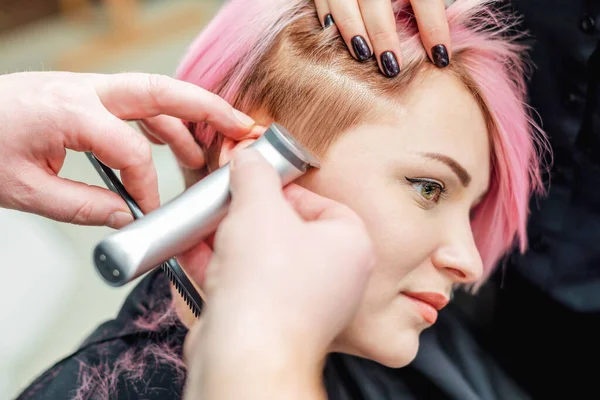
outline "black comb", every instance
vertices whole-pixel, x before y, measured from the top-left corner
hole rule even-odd
[[[160,265],[161,270],[165,273],[170,281],[175,287],[195,316],[199,318],[203,305],[203,300],[174,257]],[[85,152],[88,158],[104,182],[110,190],[121,196],[131,211],[134,219],[142,218],[144,215],[140,208],[135,201],[126,190],[114,171],[105,165],[100,161],[90,152]]]

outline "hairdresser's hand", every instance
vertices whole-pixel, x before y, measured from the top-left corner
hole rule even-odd
[[[157,140],[171,145],[180,162],[189,167],[200,167],[204,165],[203,153],[189,132],[177,118],[193,121],[205,121],[227,135],[238,138],[247,135],[255,123],[247,116],[236,113],[228,103],[216,96],[195,86],[162,76],[142,74],[123,74],[109,75],[48,72],[30,72],[0,76],[0,207],[8,208],[34,213],[60,221],[91,225],[106,225],[119,228],[132,220],[127,207],[120,197],[108,190],[60,178],[58,174],[63,165],[67,149],[92,152],[109,167],[120,170],[124,185],[144,211],[148,212],[159,205],[159,198],[156,172],[152,160],[149,142],[124,121],[151,118]]]
[[[342,35],[353,56],[360,61],[364,61],[370,58],[374,52],[382,72],[389,77],[395,76],[400,72],[402,64],[402,50],[399,42],[392,3],[400,5],[408,3],[408,0],[401,1],[387,0],[315,0],[319,18],[325,28],[335,25]],[[410,0],[418,25],[423,44],[430,58],[437,67],[444,67],[449,64],[451,48],[450,43],[449,25],[446,17],[444,0]]]
[[[206,272],[204,288],[207,298],[207,307],[199,325],[190,333],[186,347],[186,356],[191,368],[190,385],[202,391],[200,398],[240,398],[232,394],[242,391],[244,398],[264,398],[264,385],[272,389],[277,386],[297,383],[300,391],[319,383],[321,362],[330,348],[331,343],[353,316],[362,297],[374,259],[371,244],[362,221],[347,207],[291,184],[282,194],[279,175],[255,150],[242,150],[234,159],[231,172],[232,201],[229,213],[218,229],[215,239],[214,254]],[[304,386],[298,382],[289,382],[296,378],[305,382]],[[274,380],[265,382],[266,374]]]

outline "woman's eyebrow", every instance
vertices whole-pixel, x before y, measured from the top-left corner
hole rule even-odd
[[[464,187],[467,188],[471,180],[471,177],[464,167],[463,167],[454,159],[446,155],[438,153],[418,153],[427,158],[441,162],[449,167],[457,176]]]

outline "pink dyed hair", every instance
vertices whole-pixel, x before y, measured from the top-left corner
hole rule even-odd
[[[532,193],[542,191],[538,149],[547,149],[544,136],[530,117],[529,109],[525,103],[526,89],[525,81],[526,65],[522,55],[527,49],[516,41],[523,35],[514,32],[517,19],[495,8],[497,0],[458,0],[446,9],[452,40],[453,60],[447,72],[456,74],[472,91],[487,117],[492,151],[492,167],[489,193],[473,213],[472,230],[485,267],[484,279],[488,277],[500,258],[515,246],[524,252],[527,244],[526,227],[529,200]],[[320,32],[321,38],[310,51],[311,62],[318,62],[317,57],[326,57],[319,47],[343,47],[343,42],[331,30],[321,31],[312,0],[232,0],[227,3],[191,46],[177,72],[177,78],[193,83],[217,94],[242,111],[249,112],[256,110],[258,102],[269,98],[269,81],[273,75],[270,71],[256,73],[275,48],[287,46],[295,40],[289,32],[291,26],[310,20],[312,25],[300,33]],[[398,97],[418,72],[432,68],[421,42],[411,8],[406,0],[394,0],[393,4],[403,51],[404,67],[396,81],[378,77],[375,60],[370,61],[373,67],[366,72],[373,76],[352,76],[356,86],[365,86],[378,97]],[[324,64],[333,74],[344,75],[357,61],[337,56]],[[197,140],[207,148],[218,142],[219,136],[205,124],[194,127]],[[275,105],[268,109],[271,116],[295,132],[303,131],[298,125],[303,123],[288,116]],[[323,101],[320,106],[336,107],[333,99]],[[303,112],[299,99],[296,113],[305,117],[310,111]],[[253,98],[243,92],[259,91]],[[309,75],[318,81],[322,75]],[[295,53],[291,50],[284,53],[282,57]],[[300,80],[292,85],[305,86]],[[281,45],[282,37],[290,39]],[[313,95],[308,88],[303,94]]]

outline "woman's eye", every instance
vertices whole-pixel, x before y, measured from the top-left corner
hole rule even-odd
[[[423,198],[429,202],[437,203],[442,195],[445,191],[442,185],[438,182],[420,179],[414,179],[406,178],[413,186],[414,190]]]

